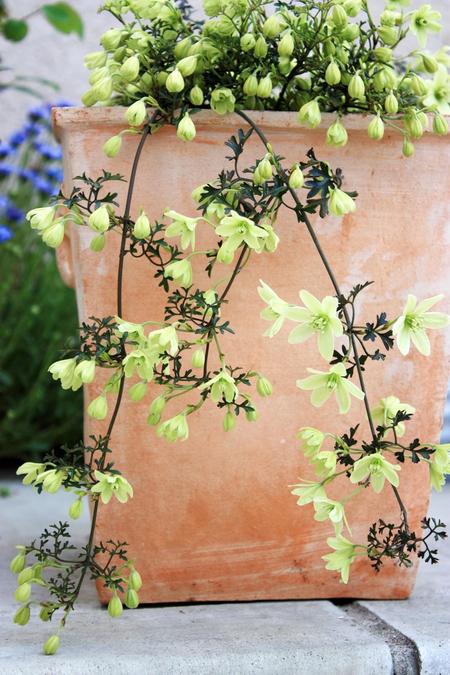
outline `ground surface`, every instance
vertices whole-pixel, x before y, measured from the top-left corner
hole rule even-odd
[[[127,674],[244,675],[250,674],[285,675],[379,675],[394,673],[398,675],[443,675],[450,672],[450,544],[441,545],[441,564],[433,569],[422,564],[416,589],[410,600],[397,602],[357,602],[339,606],[328,601],[272,602],[142,608],[136,611],[126,611],[119,619],[111,620],[104,609],[99,608],[93,585],[88,586],[65,634],[60,652],[55,657],[45,657],[40,653],[41,645],[50,632],[49,626],[34,618],[26,628],[12,624],[11,618],[17,606],[13,598],[14,579],[7,567],[18,539],[27,542],[48,523],[49,512],[53,520],[64,519],[70,499],[65,494],[38,496],[14,481],[0,484],[10,488],[10,496],[1,499],[2,524],[0,530],[0,675],[56,675]],[[431,512],[450,522],[450,490],[434,497]],[[79,542],[85,540],[88,524],[87,516],[75,524],[74,535]]]

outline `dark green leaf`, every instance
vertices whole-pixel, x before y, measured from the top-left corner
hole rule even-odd
[[[65,34],[74,33],[78,34],[81,38],[83,35],[83,23],[81,18],[77,11],[71,7],[68,3],[62,2],[56,2],[58,3],[44,5],[42,8],[42,13],[50,24],[57,30]]]

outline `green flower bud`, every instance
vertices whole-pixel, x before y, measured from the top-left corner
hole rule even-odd
[[[312,100],[302,106],[299,111],[298,116],[299,122],[310,128],[315,128],[320,124],[321,120],[321,115],[319,105],[316,100]]]
[[[387,45],[391,46],[395,44],[398,40],[399,36],[398,31],[396,28],[388,26],[382,26],[378,28],[378,34],[383,42]]]
[[[412,92],[418,96],[423,96],[427,93],[428,89],[426,84],[422,78],[415,74],[411,77],[411,88]]]
[[[160,71],[157,75],[156,77],[158,85],[162,87],[163,86],[166,84],[168,77],[169,74],[165,71]]]
[[[278,68],[281,74],[283,75],[287,75],[290,73],[297,63],[297,59],[291,59],[288,57],[279,57],[278,64]]]
[[[178,93],[183,90],[185,85],[183,77],[179,70],[175,69],[168,76],[165,82],[166,89],[171,93]]]
[[[223,245],[218,249],[217,260],[218,262],[224,264],[229,264],[233,261],[234,257],[234,252],[224,245]]]
[[[260,36],[256,41],[254,48],[254,55],[258,58],[265,58],[268,52],[268,45],[264,37]]]
[[[120,68],[120,74],[127,82],[131,82],[137,79],[140,69],[140,64],[139,59],[135,54],[126,59]]]
[[[287,31],[284,35],[278,44],[278,55],[286,57],[290,57],[294,51],[295,47],[295,43],[291,33]]]
[[[196,55],[192,55],[184,58],[180,60],[177,64],[177,68],[183,77],[187,77],[192,75],[195,72],[197,65],[198,60]]]
[[[13,620],[15,624],[23,626],[29,622],[30,616],[30,608],[27,604],[18,609],[15,615]]]
[[[28,601],[30,597],[31,593],[31,585],[28,581],[18,586],[15,592],[15,598],[17,602],[24,603]]]
[[[436,114],[433,119],[433,132],[439,136],[443,136],[447,135],[449,126],[447,120],[440,114]]]
[[[123,34],[121,30],[117,29],[110,29],[103,34],[100,39],[100,43],[106,50],[111,51],[115,50],[119,45],[121,41]]]
[[[89,225],[94,231],[99,233],[103,233],[109,229],[110,223],[110,217],[108,209],[105,205],[103,205],[90,214],[88,221]]]
[[[87,411],[88,415],[93,418],[99,420],[105,419],[108,411],[108,406],[106,396],[102,394],[92,400],[88,406]]]
[[[106,238],[104,234],[98,234],[91,239],[90,244],[90,249],[94,252],[100,252],[104,249],[106,242]]]
[[[138,239],[143,239],[147,238],[150,234],[151,230],[150,222],[144,210],[141,210],[139,215],[134,224],[133,229],[133,236]]]
[[[257,88],[257,92],[256,93],[259,98],[269,98],[272,92],[273,87],[272,82],[270,75],[267,75],[259,81]]]
[[[178,124],[177,129],[177,137],[184,141],[188,142],[193,140],[196,135],[196,130],[195,125],[190,116],[186,111],[186,113]]]
[[[258,393],[262,397],[266,397],[270,396],[273,392],[272,386],[270,382],[267,378],[263,377],[258,377],[256,388]]]
[[[404,125],[408,133],[412,138],[416,139],[420,138],[423,134],[424,130],[421,122],[417,114],[410,114],[404,117]]]
[[[252,408],[251,409],[246,411],[245,414],[247,421],[252,422],[257,420],[258,415],[256,409]]]
[[[199,86],[195,85],[191,90],[189,96],[190,100],[193,105],[198,106],[202,105],[204,100],[204,95],[202,90]]]
[[[388,10],[384,10],[386,11],[383,11],[380,17],[380,24],[383,26],[394,26],[396,25],[396,21],[398,14],[395,12]]]
[[[106,156],[112,158],[116,156],[120,151],[122,143],[122,138],[119,134],[111,137],[107,140],[103,146],[103,151]]]
[[[230,431],[234,429],[236,424],[236,418],[234,414],[229,410],[228,410],[225,415],[223,421],[223,428],[225,432],[226,432]]]
[[[364,82],[362,78],[359,74],[354,74],[349,82],[348,89],[349,94],[353,99],[360,100],[364,100],[365,96],[365,87]]]
[[[348,140],[348,136],[347,132],[345,128],[342,124],[338,118],[327,130],[326,140],[327,144],[337,147],[342,147],[346,145]]]
[[[174,54],[177,59],[181,59],[187,56],[192,45],[192,40],[190,36],[188,36],[179,41],[176,45],[174,49]]]
[[[146,382],[142,381],[135,384],[129,388],[128,393],[129,396],[132,401],[137,402],[141,401],[146,395],[148,386]]]
[[[74,375],[79,378],[80,378],[83,384],[89,384],[93,382],[95,377],[96,363],[95,358],[91,359],[84,359],[77,364],[75,368]]]
[[[221,0],[203,0],[203,6],[205,13],[209,16],[217,16],[221,11],[222,7]]]
[[[257,76],[253,74],[248,76],[244,83],[243,87],[243,91],[246,95],[251,96],[255,96],[257,92],[258,88],[258,81]]]
[[[272,178],[272,165],[269,159],[266,157],[258,163],[257,168],[259,175],[263,181]]]
[[[142,580],[140,575],[137,571],[136,569],[132,568],[129,575],[128,580],[128,586],[129,588],[135,590],[133,591],[138,591],[141,589],[142,585]]]
[[[57,651],[60,645],[60,639],[58,635],[53,635],[48,638],[43,647],[44,654],[47,655],[54,655]]]
[[[77,499],[70,505],[69,510],[69,515],[72,519],[77,520],[81,515],[83,510],[83,506],[82,499],[81,497]]]
[[[371,139],[376,140],[381,140],[384,135],[384,124],[380,116],[376,115],[371,121],[368,126],[368,134]]]
[[[408,137],[405,137],[403,143],[402,152],[405,157],[408,158],[414,155],[415,151],[415,149],[414,145]]]
[[[262,30],[265,36],[272,39],[276,38],[282,31],[284,26],[284,22],[282,18],[279,14],[276,13],[271,16],[267,18],[263,25]]]
[[[324,56],[334,56],[336,52],[336,48],[334,44],[330,39],[326,40],[325,41],[322,46]]]
[[[50,606],[46,605],[42,605],[39,615],[40,621],[41,619],[44,623],[50,620],[52,609]]]
[[[335,61],[332,60],[327,67],[325,74],[325,79],[327,83],[331,86],[338,85],[341,80],[341,73],[339,68]]]
[[[384,102],[384,106],[387,113],[391,114],[395,114],[398,112],[399,104],[397,99],[395,95],[391,92],[386,98]]]
[[[251,50],[255,47],[256,41],[256,40],[253,34],[249,33],[248,33],[244,35],[243,35],[240,40],[240,46],[242,50],[242,51],[247,52]]]
[[[17,583],[19,586],[27,582],[32,581],[30,580],[34,578],[34,572],[32,567],[25,567],[19,574],[17,579]]]
[[[348,24],[346,28],[342,32],[342,38],[348,42],[352,42],[359,38],[360,32],[359,26],[356,24]],[[342,62],[348,63],[348,58],[344,58]]]
[[[110,600],[108,604],[108,612],[110,616],[114,618],[118,617],[122,614],[123,610],[123,606],[121,601],[117,594],[114,594]]]
[[[55,221],[51,226],[42,231],[42,239],[49,247],[54,248],[58,248],[61,244],[64,238],[65,231],[64,224],[64,220],[61,218]]]
[[[390,48],[386,47],[378,47],[373,50],[373,54],[376,60],[382,63],[390,63],[392,60],[392,51]]]
[[[138,607],[139,605],[139,598],[137,592],[133,589],[128,589],[125,595],[125,605],[130,609],[134,609]]]
[[[203,368],[205,361],[205,354],[203,349],[196,349],[193,354],[192,357],[192,367],[195,368]]]
[[[342,29],[346,27],[348,22],[348,16],[343,6],[341,5],[334,5],[329,15],[330,20],[333,25],[338,29]]]
[[[289,177],[289,187],[293,189],[300,189],[304,184],[304,176],[301,170],[298,165],[295,165]]]
[[[138,127],[142,125],[145,120],[147,116],[146,106],[144,100],[140,100],[135,102],[127,109],[125,113],[125,117],[129,125],[134,127]]]
[[[341,217],[356,210],[356,205],[352,197],[338,188],[334,188],[329,191],[329,200],[328,205],[330,213],[335,216]]]
[[[107,60],[107,56],[106,52],[102,51],[93,52],[88,54],[84,57],[84,63],[87,69],[91,70],[105,66]]]
[[[13,574],[18,574],[24,569],[26,562],[26,557],[24,553],[20,552],[11,560],[10,565],[10,569]]]
[[[362,4],[361,0],[344,0],[343,7],[348,16],[353,18],[357,16],[360,12],[362,8]]]
[[[210,97],[210,104],[212,109],[218,114],[223,115],[234,111],[235,103],[235,98],[231,90],[227,88],[218,88],[213,90]]]
[[[432,56],[424,53],[421,55],[422,59],[423,65],[427,73],[433,74],[436,73],[439,67],[439,64],[435,57]]]
[[[150,425],[154,425],[158,424],[161,418],[161,414],[166,406],[166,400],[163,396],[159,396],[155,399],[154,399],[150,406],[149,415],[146,422]]]

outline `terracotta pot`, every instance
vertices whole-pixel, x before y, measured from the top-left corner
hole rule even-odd
[[[312,474],[298,449],[296,431],[306,424],[341,434],[364,417],[362,404],[355,402],[348,416],[339,415],[332,401],[318,411],[310,406],[308,394],[297,389],[294,381],[305,374],[306,366],[324,366],[313,340],[302,346],[288,346],[286,330],[272,340],[261,336],[268,325],[258,317],[263,305],[255,292],[260,277],[288,301],[297,302],[299,288],[307,288],[320,297],[333,291],[308,234],[285,210],[278,220],[281,243],[276,254],[255,255],[230,294],[225,313],[236,333],[223,341],[229,363],[262,371],[274,384],[274,396],[259,402],[259,420],[251,424],[240,418],[233,433],[222,433],[222,413],[210,403],[189,420],[191,432],[188,442],[172,444],[157,438],[154,429],[146,425],[146,409],[157,390],[153,387],[148,399],[138,405],[125,398],[112,439],[115,462],[134,487],[135,497],[124,506],[114,501],[100,509],[96,538],[127,540],[130,553],[143,577],[142,602],[163,602],[347,597],[378,598],[405,598],[411,593],[418,565],[408,570],[387,564],[378,576],[363,558],[354,564],[349,585],[340,584],[338,574],[325,570],[321,555],[330,552],[324,540],[332,534],[329,524],[314,522],[312,506],[298,508],[288,486]],[[314,145],[318,157],[344,169],[345,187],[360,192],[356,214],[316,222],[317,231],[344,290],[368,279],[377,282],[360,297],[358,322],[373,320],[377,312],[386,311],[390,317],[402,310],[408,291],[425,298],[450,288],[450,267],[448,263],[450,154],[448,140],[428,134],[417,144],[415,159],[402,159],[400,136],[388,130],[382,143],[368,140],[365,120],[355,116],[346,122],[351,142],[339,151],[323,145],[328,119],[314,132],[299,128],[295,114],[270,112],[253,114],[289,166]],[[196,207],[189,197],[193,188],[211,179],[226,165],[224,141],[245,123],[235,115],[220,117],[205,111],[196,115],[197,137],[192,145],[179,142],[172,127],[163,129],[147,141],[139,169],[133,205],[134,213],[142,206],[156,220],[167,206],[194,216]],[[433,331],[431,359],[414,352],[405,360],[395,349],[383,365],[371,362],[366,369],[370,405],[391,393],[418,408],[407,437],[438,442],[447,382],[449,344],[443,332]],[[115,160],[106,160],[100,148],[107,138],[124,128],[122,109],[55,109],[55,127],[64,151],[65,190],[71,189],[72,177],[85,171],[91,178],[100,175],[103,168],[128,177],[138,138],[125,135],[123,149]],[[115,314],[118,237],[110,236],[104,253],[94,254],[87,248],[92,234],[87,228],[74,229],[58,253],[61,276],[76,289],[80,319]],[[153,278],[151,269],[141,260],[128,259],[125,267],[124,318],[131,321],[162,320],[165,296]],[[351,515],[353,541],[365,543],[370,524],[380,517],[391,523],[400,521],[397,504],[390,488],[377,497],[369,488],[352,502]],[[403,465],[401,471],[401,489],[415,530],[428,508],[429,486],[426,466]],[[85,435],[104,433],[107,425],[86,419]],[[264,155],[256,136],[249,144],[248,161]],[[344,479],[333,494],[341,496],[351,487]],[[87,400],[99,393],[100,381],[88,388]],[[117,182],[122,208],[127,184]],[[194,270],[200,285],[210,287],[200,270]],[[109,596],[99,589],[102,602]]]

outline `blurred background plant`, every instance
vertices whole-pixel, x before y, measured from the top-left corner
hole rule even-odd
[[[82,406],[81,391],[76,397],[66,395],[47,373],[47,369],[62,346],[74,346],[77,332],[77,318],[74,292],[63,285],[57,270],[54,255],[25,223],[24,215],[29,209],[46,204],[50,196],[58,192],[62,176],[60,148],[53,139],[50,118],[51,104],[43,104],[31,109],[23,126],[0,145],[0,306],[2,349],[0,355],[0,459],[38,459],[47,451],[66,442],[76,442],[82,437]],[[68,105],[64,101],[56,105]]]

